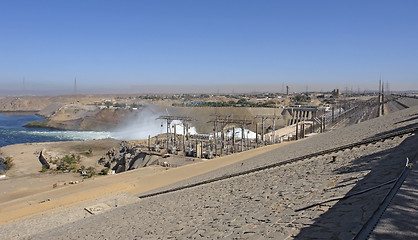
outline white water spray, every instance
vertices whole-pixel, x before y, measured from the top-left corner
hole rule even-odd
[[[132,140],[147,139],[149,135],[152,137],[157,135],[162,134],[167,132],[167,121],[163,119],[156,119],[160,116],[165,114],[155,112],[149,108],[146,107],[141,110],[136,118],[128,121],[124,123],[112,133],[112,137],[116,139],[125,140]],[[176,129],[176,133],[182,136],[183,132],[183,125],[180,121],[176,120],[171,122],[169,129],[170,133],[174,133],[174,126]],[[189,128],[189,133],[196,134],[196,129],[193,127]]]

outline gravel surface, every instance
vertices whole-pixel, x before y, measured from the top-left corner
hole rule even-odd
[[[100,214],[36,235],[25,237],[29,239],[139,239],[231,238],[239,239],[270,238],[274,239],[299,238],[351,239],[373,212],[392,185],[387,185],[365,193],[342,200],[330,202],[301,211],[296,210],[328,199],[353,193],[372,187],[396,178],[402,170],[406,157],[417,156],[417,136],[413,135],[408,137],[397,138],[331,154],[277,168],[262,171],[172,193],[144,199],[138,202]],[[404,128],[418,125],[418,107],[412,107],[407,109],[353,126],[314,136],[304,140],[260,155],[236,164],[170,186],[180,186],[236,172],[355,142]],[[337,156],[336,161],[332,161],[332,156]]]

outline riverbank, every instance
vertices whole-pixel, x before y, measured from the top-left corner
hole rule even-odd
[[[117,147],[121,141],[112,139],[102,139],[104,140],[81,141],[59,142],[35,143],[16,144],[7,146],[0,148],[0,155],[8,157],[13,161],[13,167],[5,173],[7,177],[0,180],[0,191],[2,195],[0,202],[6,202],[47,190],[51,189],[54,184],[61,186],[72,181],[82,181],[83,177],[78,173],[65,173],[52,171],[46,172],[41,172],[42,166],[39,160],[39,155],[42,150],[46,156],[52,159],[61,158],[67,155],[74,154],[81,157],[81,163],[85,166],[91,166],[95,168],[99,171],[104,166],[99,166],[97,162],[99,158],[107,152],[110,148]],[[84,154],[88,149],[92,149],[91,154]]]

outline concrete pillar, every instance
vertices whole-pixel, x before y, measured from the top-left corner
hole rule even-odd
[[[292,108],[292,116],[290,125],[294,124],[295,122],[295,114],[296,114],[294,110]]]
[[[200,145],[201,148],[200,149],[201,155],[201,159],[203,156],[203,143],[201,140]]]
[[[302,124],[302,138],[305,138],[305,121],[303,121]]]
[[[273,143],[276,143],[275,136],[275,126],[276,118],[273,118],[273,134],[272,132],[273,139]]]
[[[202,142],[198,142],[198,140],[196,140],[196,157],[198,158],[202,158]]]

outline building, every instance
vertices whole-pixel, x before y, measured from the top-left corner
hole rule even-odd
[[[341,96],[341,90],[339,89],[334,89],[332,92],[332,96],[335,98],[337,98]]]

